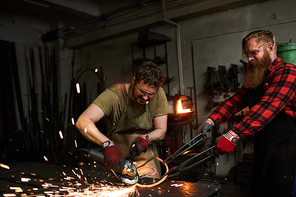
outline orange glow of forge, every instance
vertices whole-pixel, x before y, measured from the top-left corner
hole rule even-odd
[[[191,112],[191,109],[183,109],[182,102],[182,101],[180,98],[177,102],[177,112],[178,114],[182,113],[186,113]]]

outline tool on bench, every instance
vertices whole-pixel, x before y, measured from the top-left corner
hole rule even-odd
[[[204,158],[188,166],[187,165],[199,156],[200,156],[206,153],[215,148],[215,145],[199,153],[184,161],[181,165],[172,167],[168,172],[164,174],[164,176],[168,175],[168,179],[169,177],[173,177],[179,175],[181,172],[186,171],[200,164],[209,160],[209,159],[214,157],[214,154],[211,154]],[[182,155],[186,155],[186,153],[184,153],[200,143],[205,143],[207,136],[201,136],[204,134],[200,133],[195,137],[185,144],[180,148],[172,155],[169,156],[162,162],[168,164],[172,162],[177,158]],[[176,173],[171,173],[174,172]]]
[[[133,165],[134,159],[135,155],[136,157],[136,153],[135,151],[131,153],[130,157],[123,159],[121,159],[119,163],[119,167],[116,168],[119,170],[115,170],[119,172],[120,176],[119,176],[122,181],[127,184],[135,184],[138,182],[139,178],[139,176],[137,172],[137,168]],[[103,165],[105,164],[105,158],[102,151],[98,149],[92,149],[80,148],[79,150],[88,157]]]

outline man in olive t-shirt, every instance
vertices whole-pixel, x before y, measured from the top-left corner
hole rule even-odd
[[[76,126],[83,136],[88,140],[102,146],[106,162],[108,168],[114,169],[118,166],[120,159],[130,156],[130,149],[136,150],[135,164],[137,168],[144,166],[154,167],[157,171],[153,177],[160,178],[160,166],[159,162],[155,162],[155,157],[158,156],[155,143],[161,140],[165,137],[167,126],[168,105],[165,93],[161,87],[165,78],[162,72],[154,62],[144,62],[138,69],[131,83],[123,83],[117,84],[107,89],[95,99],[91,105],[81,114],[77,121]],[[107,135],[102,134],[94,124],[105,116],[109,118],[110,123],[107,127]]]

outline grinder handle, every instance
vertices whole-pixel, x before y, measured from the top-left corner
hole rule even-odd
[[[83,153],[87,155],[87,156],[91,158],[97,162],[103,165],[104,165],[105,161],[105,158],[103,152],[99,150],[91,149],[80,148],[79,150]]]
[[[133,161],[136,155],[136,151],[132,151],[130,154],[130,155],[129,159],[130,157]]]
[[[79,150],[83,153],[87,155],[87,157],[88,157],[100,164],[105,165],[105,159],[104,155],[102,151],[97,149],[92,149],[80,148]],[[124,159],[122,157],[120,160],[120,163],[123,163]]]

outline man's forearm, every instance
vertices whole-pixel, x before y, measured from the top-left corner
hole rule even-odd
[[[106,136],[99,131],[93,122],[89,120],[81,119],[80,118],[77,120],[76,127],[85,138],[89,141],[93,143],[97,144],[101,146],[104,142],[109,140]]]
[[[228,131],[235,137],[235,138],[240,139],[240,138],[236,133],[231,130]]]
[[[167,128],[167,115],[163,115],[161,116],[155,117],[153,121],[154,129],[153,131],[152,131],[148,134],[149,138],[149,144],[153,144],[159,142],[159,141],[164,139],[166,134]]]
[[[166,132],[166,130],[160,129],[156,129],[152,131],[148,134],[147,134],[149,137],[148,143],[150,144],[154,144],[164,139]],[[147,135],[142,135],[145,136]]]

